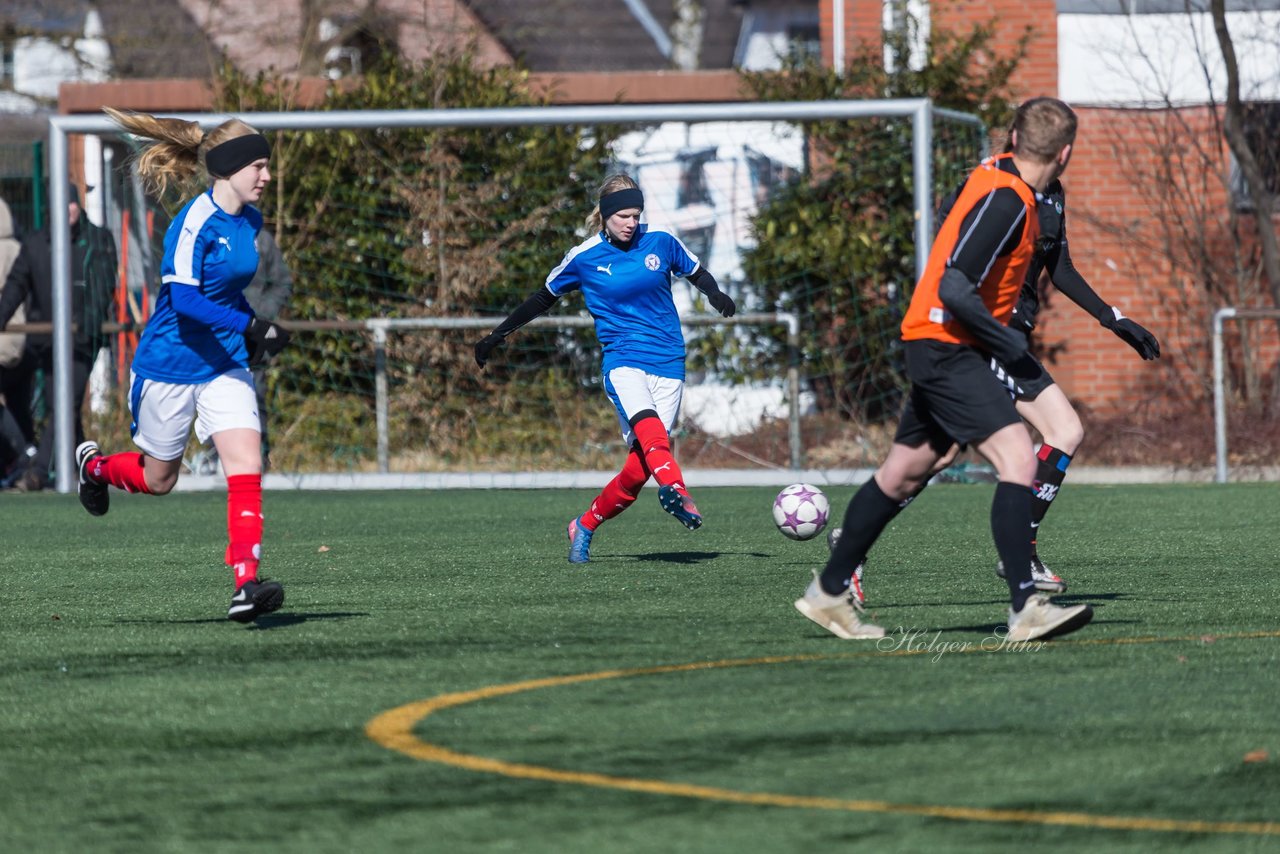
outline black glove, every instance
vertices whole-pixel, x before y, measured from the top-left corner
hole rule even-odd
[[[485,366],[491,354],[492,350],[502,343],[503,337],[495,333],[491,333],[474,345],[474,354],[477,365],[482,368]]]
[[[291,337],[289,331],[273,322],[254,317],[244,334],[249,356],[249,367],[255,367],[264,364],[270,356],[276,355],[287,345]]]
[[[735,314],[736,306],[732,298],[727,294],[721,291],[716,291],[706,295],[709,303],[722,317],[731,317]]]
[[[1159,357],[1160,353],[1159,341],[1147,329],[1113,309],[1114,317],[1107,317],[1102,320],[1102,325],[1112,331],[1141,355],[1144,360],[1153,360]]]

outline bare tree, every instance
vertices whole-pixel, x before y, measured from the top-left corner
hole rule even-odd
[[[1264,177],[1258,158],[1245,132],[1244,109],[1241,99],[1239,67],[1233,42],[1227,25],[1224,0],[1211,0],[1210,6],[1215,30],[1227,77],[1227,94],[1223,127],[1226,140],[1237,161],[1246,183],[1254,212],[1258,238],[1261,249],[1264,273],[1275,305],[1280,308],[1280,257],[1272,215],[1275,211],[1275,196]]]
[[[1280,307],[1276,238],[1271,215],[1276,203],[1247,125],[1248,105],[1242,99],[1238,65],[1221,0],[1215,0],[1209,16],[1186,5],[1186,30],[1178,33],[1195,56],[1180,54],[1174,74],[1195,68],[1205,95],[1198,103],[1188,104],[1185,90],[1170,77],[1171,63],[1148,28],[1139,27],[1132,16],[1124,49],[1107,58],[1143,95],[1142,107],[1118,107],[1110,127],[1113,157],[1124,166],[1129,191],[1142,203],[1145,214],[1136,218],[1104,208],[1092,210],[1087,218],[1104,231],[1120,236],[1132,268],[1142,272],[1165,307],[1162,325],[1168,339],[1179,342],[1160,364],[1182,384],[1203,390],[1194,407],[1207,407],[1211,370],[1207,335],[1213,310],[1223,306]],[[1266,356],[1273,331],[1249,323],[1232,328],[1228,344],[1232,393],[1250,421],[1260,419],[1280,401],[1279,389],[1267,386],[1271,365]],[[1231,157],[1247,184],[1252,212],[1238,204],[1239,189]]]

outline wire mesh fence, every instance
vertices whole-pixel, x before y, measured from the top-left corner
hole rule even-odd
[[[602,391],[599,348],[580,298],[570,294],[553,309],[549,323],[518,331],[483,372],[473,362],[472,345],[484,333],[470,328],[401,329],[377,342],[371,321],[502,317],[538,288],[566,252],[582,240],[598,183],[608,172],[628,172],[645,189],[645,220],[678,236],[746,312],[795,316],[794,339],[783,322],[686,327],[688,379],[678,441],[685,466],[791,468],[797,432],[806,466],[839,467],[873,464],[884,448],[904,390],[897,351],[898,324],[916,277],[919,209],[916,145],[927,146],[931,206],[985,154],[986,130],[975,120],[936,115],[923,142],[910,110],[876,114],[871,102],[865,114],[827,117],[816,111],[791,120],[619,118],[615,115],[523,124],[285,128],[269,119],[274,180],[260,204],[292,285],[279,318],[298,327],[293,344],[263,371],[271,467],[278,472],[558,471],[614,467],[622,449],[616,417]],[[147,200],[127,169],[129,141],[103,134],[104,150],[114,151],[109,220],[122,247],[118,319],[140,326],[156,293],[163,231],[182,199]],[[127,369],[137,329],[113,334],[96,375],[90,430],[106,448],[128,446]],[[673,281],[673,295],[682,317],[706,316],[703,297],[682,279]],[[193,444],[188,450],[193,469],[208,457]],[[789,367],[798,371],[798,392],[787,383]],[[380,400],[385,400],[385,428],[379,441]]]

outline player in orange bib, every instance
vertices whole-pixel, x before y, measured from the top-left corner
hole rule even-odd
[[[1037,97],[1019,106],[1012,126],[1013,151],[986,160],[971,173],[939,232],[902,324],[903,350],[911,388],[891,450],[884,462],[848,504],[841,535],[826,566],[794,604],[802,614],[842,638],[879,638],[885,630],[860,619],[861,598],[856,570],[886,526],[921,489],[938,463],[959,447],[971,445],[996,469],[998,480],[991,508],[992,535],[1009,584],[1008,640],[1017,642],[1063,634],[1084,626],[1093,616],[1089,605],[1059,607],[1036,590],[1031,574],[1032,483],[1037,469],[1031,439],[1005,384],[990,370],[990,358],[996,358],[1015,375],[1031,361],[1026,337],[1008,326],[1039,239],[1037,196],[1064,171],[1071,156],[1078,122],[1074,113],[1062,100]]]

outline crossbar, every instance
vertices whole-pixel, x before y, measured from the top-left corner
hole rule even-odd
[[[866,101],[746,102],[700,104],[521,107],[479,109],[259,112],[246,116],[261,130],[312,130],[370,128],[498,127],[678,122],[701,123],[717,121],[826,121],[881,117],[910,118],[913,131],[915,262],[917,277],[924,271],[932,238],[932,131],[934,115],[983,127],[976,116],[935,109],[929,99],[887,99]],[[51,218],[53,267],[52,297],[56,489],[63,494],[72,491],[75,481],[72,462],[74,435],[71,377],[72,347],[71,322],[70,230],[64,216]],[[53,115],[49,121],[50,203],[53,211],[65,210],[68,202],[68,134],[78,133],[121,135],[121,129],[106,115]],[[231,117],[229,113],[171,114],[210,129]]]

